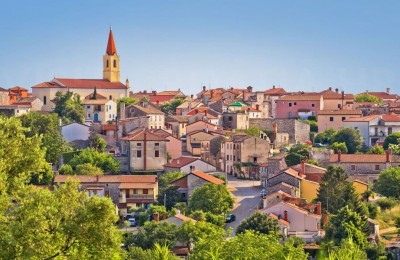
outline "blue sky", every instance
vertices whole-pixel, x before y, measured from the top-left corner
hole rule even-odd
[[[105,52],[109,28],[112,24],[118,52],[121,58],[121,81],[128,77],[134,90],[162,90],[179,88],[188,94],[200,92],[202,84],[213,87],[246,87],[250,85],[257,90],[264,90],[276,85],[292,91],[296,90],[315,91],[332,87],[355,93],[363,91],[382,91],[389,87],[396,92],[400,85],[400,29],[399,1],[343,1],[311,0],[297,1],[281,0],[277,1],[257,0],[170,0],[106,1],[96,0],[74,1],[33,1],[3,0],[0,21],[0,45],[1,55],[0,86],[6,88],[18,85],[29,88],[38,83],[50,80],[54,77],[83,78],[102,78],[102,57]]]

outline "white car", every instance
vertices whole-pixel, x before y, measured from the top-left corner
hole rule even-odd
[[[135,218],[129,218],[128,221],[130,222],[130,226],[133,227],[135,227],[137,224]]]

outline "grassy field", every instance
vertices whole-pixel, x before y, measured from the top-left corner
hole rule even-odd
[[[387,210],[383,212],[378,213],[376,220],[377,221],[379,222],[379,228],[382,229],[388,228],[390,227],[394,227],[394,219],[399,216],[400,216],[400,205],[398,205],[396,206],[390,210]]]

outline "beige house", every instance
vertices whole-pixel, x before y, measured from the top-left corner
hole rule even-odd
[[[339,129],[343,127],[344,125],[343,123],[346,119],[351,118],[358,118],[362,116],[361,111],[357,110],[321,110],[318,115],[318,132],[321,133],[325,131],[326,129],[330,128],[335,129]]]
[[[165,114],[160,110],[153,104],[147,101],[141,101],[137,103],[129,106],[125,109],[126,113],[126,115],[125,113],[126,118],[141,117],[145,116],[148,117],[148,128],[151,129],[163,129],[165,124]]]
[[[90,121],[95,122],[106,123],[109,121],[115,120],[117,115],[117,105],[115,101],[108,99],[84,99],[83,103],[85,110],[85,121]]]
[[[92,196],[109,197],[118,208],[120,216],[124,216],[128,213],[129,209],[140,208],[148,208],[156,201],[158,193],[158,179],[156,175],[100,175],[96,176],[78,175],[73,176],[67,175],[56,175],[54,181],[55,184],[62,184],[69,180],[76,180],[80,182],[80,189],[85,191],[88,196]]]
[[[154,130],[150,130],[150,132],[163,138],[168,140],[167,145],[166,143],[167,155],[168,159],[174,159],[178,158],[182,156],[182,141],[163,129],[152,129]]]
[[[166,144],[168,140],[152,133],[146,129],[137,129],[128,134],[128,136],[122,138],[121,149],[121,153],[127,155],[129,163],[129,167],[128,167],[131,172],[163,172],[163,165],[167,163],[167,149]]]
[[[173,132],[171,133],[181,139],[182,135],[186,135],[186,126],[188,123],[188,118],[185,116],[167,116],[165,120],[166,129]]]
[[[180,157],[175,159],[164,165],[164,170],[166,173],[169,172],[179,171],[187,174],[198,170],[204,172],[212,172],[216,171],[216,168],[212,165],[206,162],[199,158],[195,157]]]
[[[207,129],[203,130],[200,130],[193,132],[188,133],[187,135],[186,144],[186,148],[187,152],[188,152],[195,156],[201,156],[201,145],[203,141],[208,141],[216,137],[217,136],[223,136],[225,135],[224,131],[211,131]]]
[[[323,109],[326,110],[353,110],[354,99],[354,95],[352,94],[344,94],[344,92],[340,93],[338,89],[334,91],[330,88],[320,93],[323,95],[323,103],[324,101]]]
[[[249,128],[249,114],[246,112],[241,111],[239,112],[227,112],[223,113],[222,125],[224,128],[231,129],[235,129],[244,130]]]
[[[60,78],[55,78],[50,81],[38,84],[32,87],[32,96],[38,97],[43,103],[42,111],[52,111],[54,108],[54,103],[50,102],[55,98],[56,93],[59,91],[63,93],[70,91],[79,94],[82,99],[86,96],[93,92],[94,89],[101,90],[101,93],[109,99],[116,99],[126,97],[128,97],[129,91],[129,81],[126,79],[126,84],[120,83],[120,60],[117,53],[113,35],[111,29],[110,31],[106,53],[103,57],[103,79],[82,79]]]

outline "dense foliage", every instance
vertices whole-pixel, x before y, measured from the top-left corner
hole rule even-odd
[[[381,100],[377,97],[373,95],[366,93],[364,94],[359,94],[355,96],[354,101],[357,102],[371,102],[375,103],[379,105],[381,105]]]
[[[194,190],[190,198],[189,206],[189,210],[193,211],[200,210],[207,212],[210,212],[214,214],[220,214],[227,213],[233,206],[234,201],[230,194],[224,185],[218,185],[211,183],[205,185]]]
[[[76,171],[78,165],[87,164],[91,164],[91,165],[101,169],[104,173],[111,173],[115,174],[119,172],[119,163],[112,155],[105,153],[99,152],[92,148],[87,148],[83,150],[79,154],[75,155],[68,164]]]
[[[175,115],[176,111],[176,108],[180,105],[185,101],[183,98],[176,98],[172,100],[161,105],[160,106],[161,111],[169,115]]]
[[[379,145],[376,145],[372,147],[368,150],[367,154],[385,154],[385,151],[383,147]]]
[[[310,147],[308,145],[302,144],[297,144],[293,146],[292,146],[288,154],[285,158],[285,159],[287,166],[291,166],[299,164],[301,161],[306,159],[309,158],[309,151]]]
[[[363,147],[363,137],[362,137],[360,132],[358,129],[350,128],[340,128],[334,136],[332,141],[340,143],[344,142],[346,145],[349,154],[353,154],[358,151],[360,151]]]
[[[251,215],[247,218],[242,221],[238,226],[236,230],[236,234],[244,233],[247,230],[251,230],[264,234],[278,234],[280,229],[278,224],[278,220],[268,217],[267,215],[257,211]]]
[[[84,107],[81,101],[79,94],[68,91],[64,94],[58,90],[53,101],[55,104],[54,112],[58,114],[62,118],[64,122],[76,122],[83,123],[84,119],[85,113]]]
[[[397,133],[390,134],[385,138],[383,146],[384,149],[388,149],[390,144],[392,144],[396,145],[400,144],[400,132],[395,132]]]
[[[183,199],[181,193],[177,192],[178,186],[174,186],[170,184],[171,182],[180,178],[184,176],[185,174],[181,172],[177,171],[178,172],[171,172],[165,173],[160,175],[158,180],[159,184],[159,192],[157,200],[160,205],[164,205],[164,202],[167,210],[171,210],[176,204],[177,203],[182,202],[185,200]]]
[[[341,143],[335,142],[331,145],[331,148],[336,154],[340,152],[339,151],[343,154],[347,154],[348,153],[348,149],[347,148],[346,143],[342,142]]]
[[[391,168],[381,171],[379,175],[378,174],[378,179],[375,183],[374,185],[374,189],[379,193],[385,196],[400,199],[400,168],[396,167],[391,167]]]

